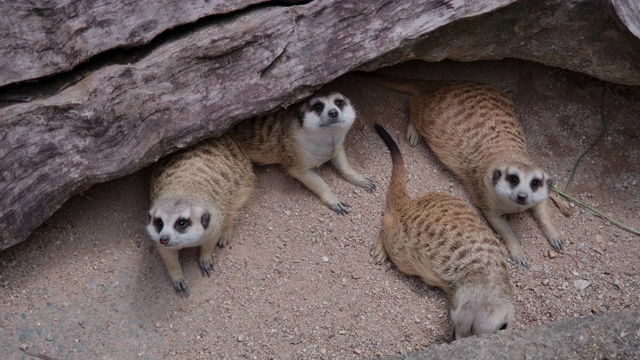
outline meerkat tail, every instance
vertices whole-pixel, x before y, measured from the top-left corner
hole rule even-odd
[[[390,184],[387,193],[387,207],[392,208],[401,200],[406,199],[408,196],[406,185],[406,170],[401,152],[397,144],[383,126],[375,123],[374,128],[387,146],[391,154],[392,164],[392,174]]]
[[[438,81],[409,79],[387,76],[376,73],[370,73],[359,71],[354,73],[357,76],[384,88],[409,95],[417,95],[428,90],[434,90],[443,82]]]

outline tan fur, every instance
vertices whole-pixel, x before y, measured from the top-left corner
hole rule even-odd
[[[189,148],[166,157],[156,164],[152,173],[150,223],[146,228],[156,244],[176,291],[184,295],[188,295],[188,290],[178,256],[179,249],[185,247],[200,246],[199,263],[204,275],[209,276],[213,268],[212,253],[216,245],[223,246],[227,244],[232,236],[235,219],[239,210],[249,198],[255,186],[255,177],[250,159],[227,134],[219,137],[206,140]],[[186,220],[189,224],[182,232],[178,231],[178,219]],[[158,219],[164,220],[161,227],[156,226]],[[162,238],[170,243],[166,246],[161,243]]]
[[[376,124],[376,129],[391,151],[393,165],[392,176],[388,191],[382,231],[372,252],[375,262],[382,263],[389,257],[400,271],[409,275],[419,276],[428,285],[439,287],[448,294],[451,304],[451,317],[454,324],[455,338],[491,333],[509,326],[513,319],[512,289],[507,265],[502,246],[496,236],[482,221],[475,209],[463,199],[448,194],[432,192],[415,199],[409,197],[406,187],[406,172],[401,154],[395,142],[383,128]]]
[[[324,181],[313,169],[330,160],[345,179],[351,183],[372,190],[376,189],[374,183],[353,169],[347,159],[343,144],[344,139],[356,116],[350,101],[342,95],[334,92],[327,95],[315,95],[302,103],[268,116],[245,120],[229,131],[230,135],[234,137],[255,163],[263,165],[272,164],[280,164],[295,178],[316,194],[330,208],[340,214],[348,213],[349,205],[338,198]],[[328,115],[329,110],[340,116],[333,118]],[[322,110],[313,107],[322,104]]]
[[[367,78],[384,87],[412,95],[410,102],[410,124],[407,131],[407,138],[411,145],[416,145],[423,135],[428,145],[440,160],[462,180],[472,197],[473,203],[481,209],[489,223],[501,237],[514,261],[528,268],[527,261],[519,241],[503,215],[530,210],[552,247],[558,251],[562,250],[562,241],[551,220],[547,208],[547,197],[553,182],[551,178],[531,160],[527,152],[524,133],[517,119],[513,103],[506,95],[489,85],[469,83],[398,79],[369,74]],[[521,183],[512,186],[507,179],[508,174],[515,174]],[[526,198],[526,205],[515,201],[518,194]],[[534,190],[533,181],[540,182]]]

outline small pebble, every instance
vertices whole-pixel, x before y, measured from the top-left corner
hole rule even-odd
[[[542,284],[546,286],[549,285],[550,281],[550,279],[543,279],[542,282]]]
[[[576,280],[575,282],[574,280],[574,285],[578,290],[582,290],[586,288],[591,285],[591,282],[586,280]]]
[[[287,210],[284,210],[284,212],[286,216],[290,216],[291,214],[291,212]]]
[[[19,350],[26,351],[28,348],[28,344],[26,343],[21,343],[19,347],[21,349]]]
[[[299,335],[295,335],[290,341],[290,344],[296,345],[301,343],[302,341],[301,337]]]
[[[52,341],[54,339],[52,335],[51,334],[47,334],[45,338],[46,341]]]
[[[161,328],[161,326],[162,326],[160,322],[156,322],[155,326],[157,327],[155,328]]]
[[[329,258],[326,256],[322,256],[321,260],[325,263],[329,261]]]
[[[559,254],[554,251],[550,250],[549,250],[548,254],[549,258],[556,258],[558,255]]]
[[[320,351],[320,352],[322,355],[326,355],[327,354],[327,350],[325,348],[321,348]]]
[[[244,342],[246,338],[245,335],[242,334],[237,336],[237,341],[240,342]]]

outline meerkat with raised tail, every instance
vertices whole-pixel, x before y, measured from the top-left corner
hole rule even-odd
[[[212,255],[216,245],[222,247],[228,243],[232,235],[235,221],[238,211],[246,202],[254,189],[256,179],[250,159],[231,137],[223,135],[199,143],[191,147],[168,156],[156,163],[151,176],[151,198],[150,221],[147,227],[147,232],[155,243],[177,293],[188,297],[189,292],[179,260],[179,249],[200,246],[199,265],[204,275],[210,277],[214,267]]]
[[[551,246],[557,251],[561,251],[563,243],[551,220],[546,201],[553,183],[552,178],[531,160],[527,152],[524,133],[517,119],[513,102],[508,96],[489,85],[465,82],[441,81],[427,81],[393,78],[376,74],[361,75],[385,88],[411,95],[409,107],[410,117],[407,133],[408,142],[414,147],[424,137],[429,147],[444,164],[463,181],[472,198],[472,202],[482,210],[488,222],[500,236],[514,261],[528,268],[528,263],[519,241],[503,215],[522,212],[529,210],[539,225]]]
[[[454,338],[459,339],[467,336],[488,334],[508,328],[513,320],[512,287],[502,245],[493,232],[482,220],[476,210],[464,199],[446,193],[430,192],[413,199],[408,194],[406,184],[406,169],[398,146],[382,126],[375,124],[375,129],[390,150],[392,161],[392,175],[386,198],[386,206],[381,233],[372,251],[372,255],[376,263],[380,264],[390,258],[399,271],[409,275],[418,276],[428,285],[438,287],[447,293],[451,307],[450,314],[454,327]]]
[[[350,206],[335,195],[326,183],[314,170],[321,165],[330,160],[343,177],[352,184],[371,190],[376,190],[373,182],[356,171],[348,162],[343,144],[347,133],[355,121],[356,113],[349,99],[336,91],[325,95],[317,94],[304,101],[300,105],[288,108],[267,116],[244,120],[229,131],[229,133],[254,162],[261,165],[279,164],[285,168],[290,175],[298,180],[319,197],[327,206],[340,215],[348,213]]]

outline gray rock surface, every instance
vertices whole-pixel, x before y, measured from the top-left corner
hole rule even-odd
[[[480,338],[474,337],[452,342],[453,343],[433,346],[426,351],[402,356],[387,357],[386,360],[479,359],[595,359],[640,359],[640,313],[636,311],[628,311],[588,317],[560,320],[553,323],[523,330],[511,331]]]

